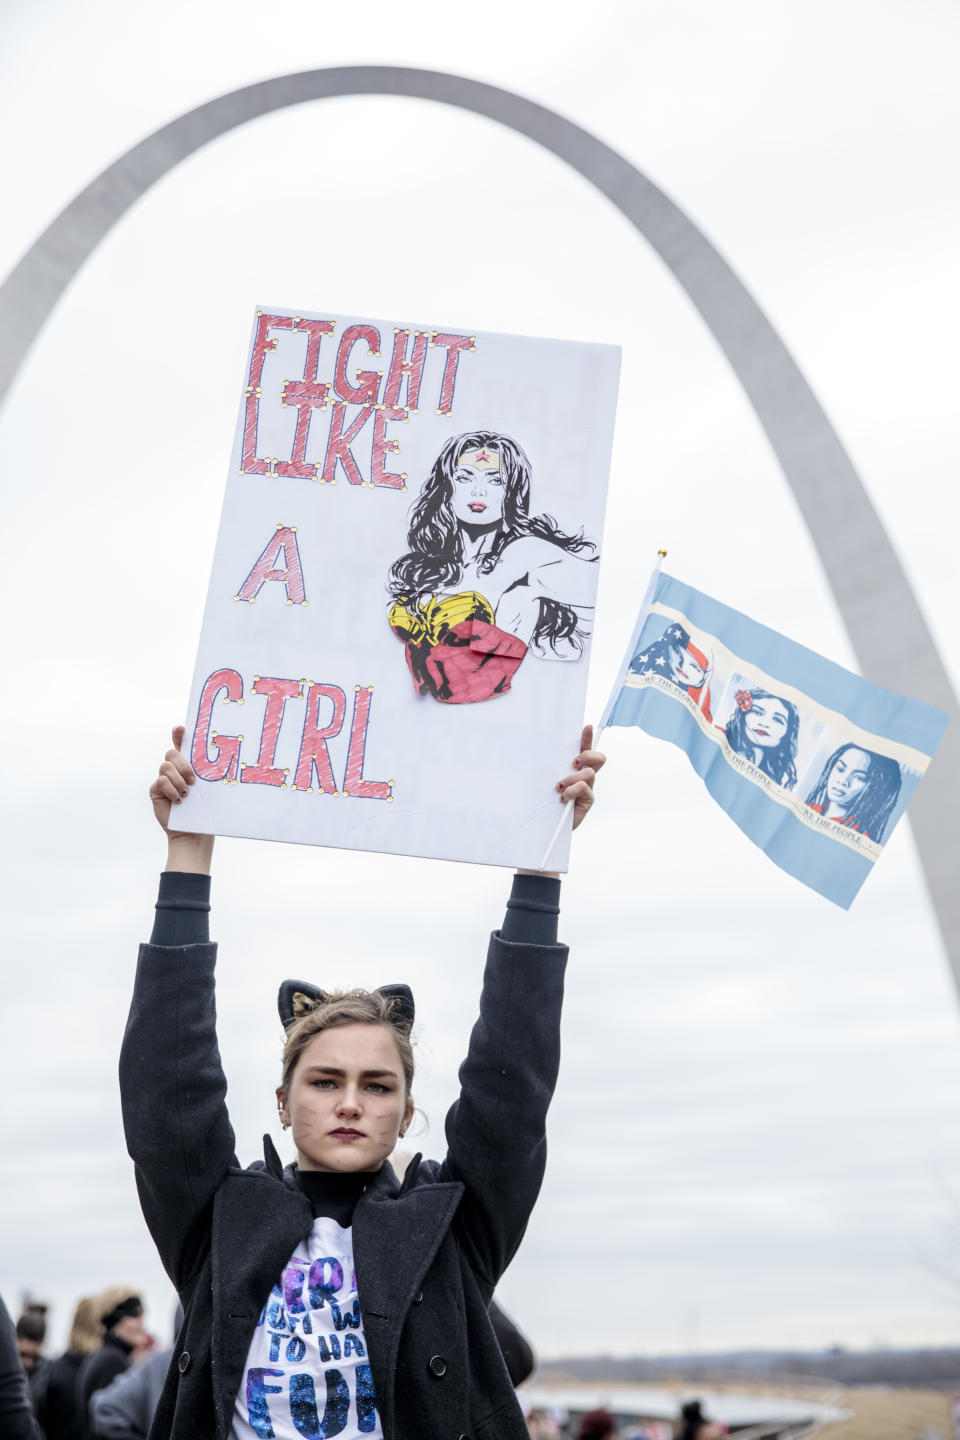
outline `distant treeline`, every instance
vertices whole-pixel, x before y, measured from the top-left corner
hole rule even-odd
[[[747,1381],[787,1375],[827,1380],[846,1385],[887,1385],[960,1390],[960,1348],[926,1349],[880,1349],[865,1351],[850,1351],[838,1347],[821,1351],[749,1351],[703,1355],[675,1355],[621,1358],[603,1357],[543,1359],[537,1378],[559,1380],[562,1376],[580,1381],[632,1383],[658,1383],[670,1378],[700,1382]]]

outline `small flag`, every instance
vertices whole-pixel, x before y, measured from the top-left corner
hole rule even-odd
[[[949,720],[944,713],[924,703],[882,689],[665,574],[655,571],[601,726],[636,726],[683,749],[710,793],[746,835],[780,867],[843,908],[850,906],[919,784]]]

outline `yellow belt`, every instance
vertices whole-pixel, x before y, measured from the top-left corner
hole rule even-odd
[[[389,624],[402,640],[419,643],[426,639],[433,645],[438,644],[449,629],[465,620],[477,619],[491,625],[495,622],[493,610],[486,598],[474,591],[466,591],[450,596],[434,597],[417,608],[402,600],[396,601],[389,611]]]

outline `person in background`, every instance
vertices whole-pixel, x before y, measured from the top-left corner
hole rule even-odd
[[[19,1352],[18,1341],[13,1321],[0,1297],[0,1433],[4,1440],[43,1440],[34,1415],[29,1393],[27,1377]]]
[[[27,1376],[30,1399],[35,1415],[39,1414],[44,1399],[49,1370],[49,1363],[42,1352],[46,1334],[46,1305],[26,1303],[15,1327],[18,1353],[24,1370]]]
[[[96,1309],[97,1317],[105,1332],[100,1348],[85,1359],[81,1365],[78,1380],[80,1398],[86,1420],[91,1394],[103,1388],[130,1365],[132,1354],[143,1344],[144,1330],[142,1321],[143,1307],[139,1294],[129,1287],[116,1286],[108,1289],[98,1298]]]
[[[495,1300],[491,1300],[488,1311],[492,1326],[512,1383],[515,1388],[528,1379],[535,1369],[536,1360],[530,1343],[512,1320],[499,1306]]]
[[[617,1431],[614,1417],[610,1411],[604,1408],[598,1408],[584,1414],[581,1418],[578,1430],[578,1440],[615,1440]]]
[[[143,1359],[139,1357],[108,1386],[92,1394],[89,1409],[89,1434],[92,1440],[141,1440],[148,1435],[173,1354],[172,1346],[165,1348],[154,1348]],[[183,1308],[177,1304],[172,1339],[173,1344],[183,1323]]]
[[[545,1410],[540,1408],[534,1408],[527,1416],[527,1426],[530,1440],[560,1440],[561,1430],[555,1418]]]
[[[101,1349],[104,1333],[98,1315],[98,1298],[88,1296],[78,1302],[72,1324],[66,1352],[46,1366],[46,1381],[42,1397],[38,1397],[37,1412],[40,1424],[48,1440],[82,1440],[86,1433],[85,1413],[81,1408],[78,1381],[80,1369],[86,1357]]]
[[[17,1320],[15,1329],[17,1349],[24,1372],[30,1377],[39,1370],[43,1360],[42,1351],[46,1328],[45,1319],[34,1310],[27,1310]]]
[[[726,1433],[724,1428],[706,1418],[702,1412],[702,1401],[692,1400],[682,1405],[680,1425],[677,1440],[720,1440]]]

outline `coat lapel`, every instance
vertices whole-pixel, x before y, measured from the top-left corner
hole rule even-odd
[[[387,1166],[358,1200],[353,1219],[353,1243],[359,1295],[365,1330],[371,1343],[370,1358],[384,1433],[389,1433],[393,1415],[393,1389],[397,1353],[403,1323],[414,1296],[447,1233],[465,1187],[458,1182],[429,1183],[397,1193],[395,1180]]]
[[[212,1242],[212,1285],[215,1298],[212,1321],[211,1351],[214,1397],[219,1436],[227,1435],[232,1421],[233,1399],[256,1326],[269,1292],[314,1221],[308,1198],[293,1184],[287,1184],[278,1164],[271,1167],[268,1153],[266,1169],[232,1171],[215,1195]]]

